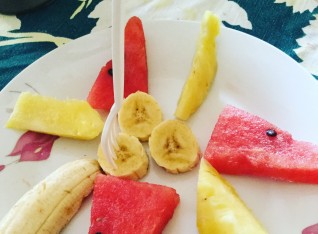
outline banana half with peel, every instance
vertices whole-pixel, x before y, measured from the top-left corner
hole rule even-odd
[[[200,157],[200,150],[199,145],[196,138],[191,129],[185,122],[173,119],[175,120],[168,120],[164,121],[154,128],[151,135],[149,139],[149,145],[150,153],[152,157],[158,165],[162,167],[167,171],[174,174],[190,171],[193,168],[198,164]]]
[[[100,172],[100,168],[98,162],[92,159],[81,159],[63,165],[38,184],[32,189],[23,195],[0,222],[0,234],[15,234],[54,233],[59,233],[75,214],[78,210],[84,198],[90,194],[92,190],[95,177]]]

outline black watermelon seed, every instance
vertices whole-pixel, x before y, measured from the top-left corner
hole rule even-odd
[[[111,67],[108,71],[108,74],[111,76],[113,76],[113,71]]]
[[[266,130],[266,135],[272,137],[273,137],[277,136],[277,132],[273,129],[270,129]]]

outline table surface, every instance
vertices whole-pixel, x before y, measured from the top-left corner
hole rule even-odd
[[[313,75],[313,79],[318,79],[318,2],[314,0],[260,0],[256,1],[250,0],[200,0],[196,1],[188,0],[130,0],[125,2],[127,16],[136,15],[143,20],[154,19],[166,19],[200,21],[205,10],[209,10],[219,16],[224,26],[244,32],[259,38],[273,45],[283,51],[299,63]],[[42,7],[19,15],[8,15],[0,14],[0,90],[8,84],[15,76],[32,63],[50,51],[84,35],[98,31],[111,26],[111,0],[55,0]]]

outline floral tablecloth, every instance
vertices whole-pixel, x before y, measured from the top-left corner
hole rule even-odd
[[[318,79],[318,2],[313,0],[207,0],[126,0],[125,5],[127,15],[136,15],[144,20],[151,19],[168,19],[200,21],[205,10],[209,10],[218,15],[225,26],[253,35],[279,48],[299,63],[313,75],[313,79]],[[111,0],[56,0],[43,7],[20,15],[6,15],[0,14],[0,90],[26,67],[50,51],[81,36],[98,31],[111,26]]]

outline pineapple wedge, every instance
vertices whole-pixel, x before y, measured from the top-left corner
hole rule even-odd
[[[213,81],[217,70],[216,49],[215,39],[219,32],[220,28],[220,24],[219,19],[210,12],[206,11],[203,18],[201,22],[201,26],[198,44],[197,45],[195,54],[193,59],[192,66],[189,76],[186,81],[183,87],[181,95],[179,99],[175,113],[175,117],[182,120],[187,120],[201,105],[205,99],[207,95],[211,85]]]
[[[203,158],[200,165],[198,182],[197,193],[197,226],[200,234],[212,234],[210,233],[219,234],[263,234],[267,233],[243,202],[239,197],[234,188]]]
[[[52,97],[47,97],[27,92],[20,93],[20,95],[14,108],[14,110],[6,124],[6,127],[22,130],[28,130],[66,137],[77,139],[89,140],[98,136],[102,130],[103,126],[103,122],[98,112],[91,107],[86,101],[72,99],[64,101],[56,99]]]

